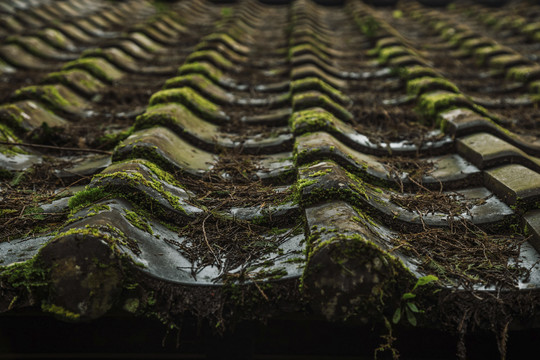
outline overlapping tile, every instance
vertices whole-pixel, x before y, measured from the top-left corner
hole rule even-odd
[[[29,296],[13,278],[21,271],[46,271],[41,285],[43,310],[71,320],[96,319],[121,304],[172,287],[203,301],[218,293],[220,303],[207,318],[224,318],[223,307],[237,308],[240,320],[252,317],[251,311],[280,297],[278,313],[304,307],[330,320],[379,321],[399,307],[403,297],[422,276],[437,274],[439,281],[428,286],[443,293],[472,291],[480,297],[502,289],[510,294],[538,289],[538,205],[540,194],[540,151],[537,131],[526,131],[524,120],[510,117],[501,108],[533,110],[538,64],[519,47],[479,31],[456,10],[442,11],[402,2],[396,10],[372,7],[356,0],[341,6],[325,7],[309,0],[297,0],[282,6],[264,4],[254,0],[224,5],[203,1],[170,3],[168,14],[158,13],[149,2],[128,1],[116,8],[107,3],[80,0],[72,3],[46,3],[27,9],[5,6],[1,21],[15,36],[0,33],[0,76],[14,80],[0,106],[1,136],[5,146],[0,163],[13,188],[22,176],[32,176],[32,163],[43,161],[38,146],[53,145],[56,158],[65,162],[75,149],[109,153],[82,157],[55,173],[65,197],[46,197],[28,212],[25,208],[2,212],[10,222],[30,218],[46,226],[45,213],[63,214],[62,220],[43,231],[33,229],[0,243],[0,252],[6,254],[0,273],[2,287]],[[180,318],[170,305],[183,300],[172,295],[171,304],[135,309],[138,315],[165,314],[172,324]],[[478,67],[476,72],[486,74],[486,84],[477,85],[458,71],[462,60]],[[85,138],[75,129],[86,122],[101,127],[100,118],[107,132],[95,129],[100,140]],[[503,254],[495,260],[477,249],[495,244]],[[533,40],[538,28],[519,24],[518,17],[512,24]],[[21,76],[31,68],[44,79],[27,84]],[[489,10],[481,10],[480,20],[503,27]],[[462,241],[472,241],[471,249],[443,253]],[[114,104],[115,96],[134,84],[134,93],[120,98],[125,104]],[[130,276],[140,281],[136,292],[123,286]],[[234,290],[251,298],[249,305],[235,302]],[[426,303],[436,312],[437,295],[426,295]],[[201,310],[193,302],[180,308],[196,313]],[[81,247],[97,260],[93,263],[76,250]],[[468,270],[451,268],[445,256]],[[78,145],[68,150],[52,141]],[[86,187],[71,191],[71,180]],[[105,286],[90,285],[92,276]],[[496,261],[493,272],[484,267]],[[62,138],[62,130],[74,138]],[[271,316],[263,310],[257,317]],[[436,63],[444,55],[448,62]],[[85,271],[71,271],[76,265]]]

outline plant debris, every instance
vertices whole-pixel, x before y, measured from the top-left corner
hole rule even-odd
[[[247,277],[239,280],[246,280],[250,275],[246,275],[245,271],[251,266],[255,265],[263,255],[279,252],[278,248],[298,227],[289,230],[276,228],[272,229],[245,221],[225,217],[218,214],[210,213],[204,216],[199,217],[178,231],[181,237],[185,237],[185,241],[181,243],[168,240],[172,245],[176,246],[181,253],[189,259],[192,264],[191,272],[195,279],[198,272],[208,266],[216,266],[225,277],[239,270],[241,275]]]
[[[529,270],[519,264],[519,256],[522,244],[527,241],[526,237],[519,235],[491,235],[466,221],[461,219],[460,224],[452,229],[427,228],[418,233],[404,234],[394,240],[396,245],[393,250],[400,249],[420,260],[420,268],[427,273],[434,273],[442,280],[451,286],[472,289],[474,285],[495,286],[505,288],[516,288],[519,279],[528,279]]]
[[[61,197],[61,193],[55,192],[60,186],[65,187],[66,185],[62,179],[56,176],[54,170],[68,166],[69,162],[53,161],[34,165],[23,172],[14,173],[11,179],[0,182],[0,226],[2,230],[0,236],[0,242],[12,240],[18,238],[33,236],[44,233],[56,228],[66,220],[68,213],[67,209],[60,212],[44,212],[41,206]]]
[[[193,264],[191,270],[193,277],[205,267],[216,266],[225,277],[230,276],[232,271],[242,268],[242,278],[236,280],[246,280],[251,276],[243,273],[246,268],[255,263],[264,255],[276,252],[280,244],[292,235],[293,231],[299,228],[288,229],[273,222],[270,214],[260,217],[259,221],[248,221],[235,218],[225,211],[238,207],[256,207],[253,211],[262,210],[268,206],[285,202],[292,192],[291,188],[274,188],[263,184],[261,180],[255,180],[258,167],[254,165],[254,156],[242,154],[232,151],[223,151],[216,166],[201,179],[186,178],[182,180],[185,186],[196,191],[196,197],[190,201],[195,205],[206,209],[205,213],[178,231],[179,235],[186,239],[182,243],[170,241]],[[268,222],[278,227],[269,228]]]

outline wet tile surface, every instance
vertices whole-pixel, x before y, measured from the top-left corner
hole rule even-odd
[[[512,22],[501,11],[467,2],[444,8],[433,8],[401,0],[393,7],[373,7],[357,0],[336,6],[324,6],[308,0],[297,0],[284,4],[269,4],[253,0],[223,4],[204,0],[158,3],[131,0],[120,2],[79,0],[75,1],[34,1],[26,7],[0,0],[0,215],[3,231],[0,241],[0,313],[40,303],[43,311],[71,321],[96,319],[120,307],[138,316],[157,316],[161,321],[175,323],[187,312],[215,322],[305,314],[332,320],[379,321],[405,304],[401,294],[416,291],[418,282],[438,277],[420,290],[427,290],[421,303],[430,313],[413,315],[424,326],[433,326],[444,294],[473,294],[472,306],[484,306],[493,292],[504,291],[504,305],[517,320],[526,310],[514,306],[525,292],[537,301],[540,295],[539,243],[540,155],[537,106],[540,28],[527,19],[527,8],[540,10],[539,6],[516,1]],[[537,320],[536,309],[528,314]]]

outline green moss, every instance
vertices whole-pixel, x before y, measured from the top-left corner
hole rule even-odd
[[[223,18],[227,18],[232,16],[233,14],[233,8],[231,7],[223,7],[221,10],[221,15]]]
[[[163,188],[163,184],[158,180],[152,179],[146,179],[141,173],[133,172],[124,172],[121,171],[117,172],[104,174],[102,173],[94,176],[93,180],[98,188],[105,181],[111,179],[118,179],[130,186],[128,199],[133,204],[137,206],[145,206],[148,210],[159,206],[154,199],[149,197],[146,193],[137,191],[134,194],[133,189],[142,186],[150,188],[159,193],[163,198],[167,200],[172,207],[180,212],[185,214],[185,210],[180,204],[180,199]],[[119,185],[105,185],[107,192],[116,195],[126,196],[126,194],[118,191]]]
[[[54,109],[62,110],[63,108],[71,106],[72,104],[62,96],[57,88],[53,85],[36,85],[22,88],[16,91],[14,95],[16,99],[32,99],[41,101],[45,103],[49,106]]]
[[[432,26],[434,30],[442,34],[443,33],[445,29],[449,28],[450,26],[447,22],[442,20],[437,20],[439,21],[435,21]]]
[[[60,306],[59,306],[52,304],[43,303],[41,307],[42,311],[50,313],[64,320],[71,321],[76,321],[80,319],[80,314],[74,313]]]
[[[172,89],[186,87],[191,87],[199,91],[211,86],[216,86],[205,74],[195,73],[178,76],[168,79],[165,83],[163,89]]]
[[[310,43],[305,43],[297,45],[290,48],[289,53],[289,60],[296,56],[298,56],[305,52],[313,54],[318,58],[326,62],[330,62],[330,60],[325,52],[322,51],[320,47],[314,44]]]
[[[380,50],[378,56],[378,60],[381,64],[385,64],[391,59],[399,56],[406,55],[410,55],[410,51],[404,47],[402,46],[392,46],[388,47],[385,47]]]
[[[187,87],[163,90],[162,90],[154,94],[150,99],[150,106],[169,103],[180,103],[198,115],[208,120],[214,120],[221,121],[224,114],[218,106],[203,97],[197,92],[195,90]]]
[[[501,46],[497,45],[491,45],[489,46],[484,46],[473,50],[473,55],[475,56],[477,64],[481,65],[485,64],[487,60],[490,56],[493,53],[502,49],[503,49]]]
[[[175,77],[166,81],[163,89],[170,89],[186,87],[193,89],[204,96],[205,98],[218,104],[228,104],[233,100],[234,96],[228,93],[220,86],[214,83],[203,74],[189,74]]]
[[[309,179],[298,179],[294,185],[293,183],[292,190],[292,194],[285,200],[291,202],[294,204],[298,204],[302,202],[302,193],[304,189],[316,183],[318,181],[314,179],[307,180]]]
[[[35,42],[30,39],[25,40],[20,38],[16,36],[12,36],[5,39],[5,43],[8,44],[15,44],[19,47],[23,49],[27,52],[38,57],[42,57],[44,55],[43,54],[42,50],[35,46]]]
[[[135,298],[130,298],[126,300],[123,306],[123,309],[131,313],[136,313],[139,308],[140,304],[140,303],[139,299]]]
[[[375,48],[371,49],[368,51],[368,55],[372,56],[376,56],[380,53],[382,49],[387,48],[394,46],[401,46],[401,43],[396,37],[393,36],[389,37],[385,37],[377,41]]]
[[[511,27],[519,29],[527,25],[528,24],[528,20],[522,17],[516,17],[513,17],[511,23]]]
[[[481,17],[481,21],[486,25],[491,27],[495,26],[498,22],[498,18],[494,15],[493,14],[489,14]]]
[[[219,84],[223,76],[222,72],[218,69],[210,64],[203,62],[197,62],[195,63],[189,63],[185,64],[179,68],[179,75],[195,74],[199,74],[203,75],[214,83]]]
[[[318,91],[330,97],[331,99],[344,105],[347,105],[352,103],[351,99],[340,91],[338,90],[321,79],[316,77],[308,77],[298,80],[292,81],[291,85],[291,89],[292,93],[296,93],[309,91],[314,90]]]
[[[66,49],[68,45],[68,41],[64,34],[57,30],[51,28],[47,28],[47,29],[40,31],[39,33],[44,40],[48,43],[54,47],[62,49]]]
[[[84,190],[77,192],[74,196],[69,199],[68,204],[69,208],[73,211],[80,209],[89,205],[108,198],[111,194],[104,189],[100,187],[91,187]]]
[[[463,42],[464,42],[471,39],[471,35],[478,36],[475,34],[471,34],[470,31],[464,31],[456,30],[458,31],[451,36],[450,36],[449,40],[448,40],[451,45],[457,46],[461,46]],[[442,36],[445,36],[444,32]]]
[[[305,134],[311,132],[322,131],[335,132],[335,119],[333,115],[322,109],[309,109],[311,110],[296,111],[292,114],[289,121],[291,130],[297,135]]]
[[[160,168],[166,170],[164,171],[173,172],[182,171],[182,169],[178,168],[167,159],[163,157],[157,147],[158,146],[137,146],[137,144],[125,144],[121,143],[115,150],[112,159],[113,162],[125,161],[133,159],[144,159],[155,164]]]
[[[419,77],[421,78],[416,78],[407,82],[407,93],[412,96],[416,97],[428,91],[441,90],[447,91],[455,93],[459,93],[459,90],[454,84],[443,78],[437,77]]]
[[[304,93],[295,94],[293,97],[293,110],[294,112],[315,107],[319,107],[324,109],[333,114],[341,120],[350,122],[355,118],[350,112],[340,105],[335,102],[326,95],[321,93],[317,91],[302,92]]]
[[[10,142],[20,142],[19,138],[14,134],[13,130],[4,124],[0,123],[0,140]],[[27,152],[18,147],[10,146],[6,146],[4,147],[0,145],[0,152],[5,155],[27,154]]]
[[[329,172],[320,172],[309,174],[309,168],[304,168],[305,173],[310,180],[304,179],[298,183],[297,187],[299,194],[297,200],[304,206],[309,206],[328,201],[333,201],[339,199],[348,203],[354,206],[361,207],[365,206],[365,202],[371,199],[370,194],[381,191],[376,187],[366,182],[356,175],[345,170],[345,173],[349,180],[343,187],[332,187],[328,188],[317,185],[320,180],[311,178],[319,178],[326,175]],[[309,187],[308,191],[302,191]]]
[[[0,107],[0,121],[9,127],[18,132],[23,132],[26,130],[22,126],[24,119],[22,115],[22,110],[15,105],[11,104],[7,104]]]
[[[396,257],[383,250],[376,244],[357,234],[348,236],[341,234],[333,235],[327,230],[324,234],[319,231],[314,231],[308,239],[308,259],[301,280],[302,290],[309,290],[308,294],[325,294],[317,301],[322,301],[322,313],[334,319],[338,315],[342,321],[352,317],[370,318],[374,319],[384,315],[386,308],[393,307],[398,295],[402,293],[415,282],[416,278],[406,266]],[[343,287],[350,283],[349,279],[361,276],[365,269],[376,274],[376,281],[366,283],[368,289],[358,284],[357,280],[353,281],[358,287],[344,295],[345,300],[338,309],[332,301],[337,301],[342,295],[339,282],[343,281]],[[331,284],[326,276],[331,268],[332,277]],[[374,263],[381,264],[379,269],[374,269]],[[324,262],[324,271],[320,264]],[[358,292],[357,288],[364,288]]]
[[[152,235],[153,235],[153,231],[150,225],[142,218],[135,212],[126,210],[124,210],[125,214],[124,215],[127,220],[134,226]]]
[[[96,214],[103,211],[110,211],[111,209],[109,205],[103,204],[96,204],[89,209],[89,215],[92,213]]]
[[[508,69],[507,74],[507,78],[514,81],[523,82],[527,82],[534,79],[539,76],[540,72],[540,67],[537,65],[525,65],[523,66],[516,66]]]
[[[230,49],[238,53],[243,55],[244,51],[240,49],[244,47],[244,46],[240,44],[237,40],[230,36],[229,34],[221,32],[216,32],[204,37],[203,43],[209,43],[215,41],[220,42],[226,45]]]
[[[97,58],[82,58],[68,63],[62,68],[65,70],[76,69],[80,69],[85,71],[100,80],[109,83],[111,83],[123,76],[122,72],[121,72],[112,65],[103,59]]]
[[[438,116],[439,113],[443,111],[448,110],[453,106],[467,104],[468,102],[464,95],[446,92],[431,92],[426,94],[421,95],[417,104],[417,109],[427,122],[434,122]]]
[[[140,164],[146,167],[160,180],[168,183],[179,188],[185,188],[182,184],[177,181],[171,173],[163,170],[153,162],[143,159],[136,159],[132,160],[128,162]]]
[[[48,286],[48,276],[50,269],[45,269],[37,258],[35,257],[24,262],[11,264],[5,267],[0,267],[0,280],[4,283],[16,288],[22,287],[27,291],[31,293],[37,290]]]
[[[104,149],[109,149],[113,148],[119,144],[119,143],[127,138],[135,131],[135,127],[132,126],[127,129],[123,131],[107,134],[101,136],[96,140],[96,144],[99,148]]]
[[[370,16],[366,16],[362,18],[357,18],[355,19],[357,24],[360,28],[363,34],[369,37],[375,37],[380,27],[379,23],[372,17]]]
[[[538,80],[530,83],[529,88],[529,92],[530,92],[537,95],[538,94],[540,94],[540,80]]]
[[[186,63],[196,63],[200,61],[207,61],[213,64],[219,68],[223,70],[229,70],[235,67],[234,65],[220,53],[215,50],[199,50],[201,51],[196,51],[190,54],[186,60]]]
[[[521,32],[525,34],[532,34],[538,32],[540,29],[540,22],[532,22],[534,23],[529,23],[521,27]]]
[[[74,69],[70,70],[63,70],[58,72],[54,72],[49,74],[44,78],[43,83],[62,84],[68,87],[74,87],[77,89],[82,89],[85,93],[89,94],[93,94],[99,92],[104,88],[104,84],[96,78],[88,73],[82,70],[78,69]]]
[[[324,170],[318,171],[314,173],[311,173],[307,176],[310,177],[319,177],[327,174],[332,172],[332,170],[331,169],[328,169]]]
[[[460,47],[460,53],[469,56],[474,53],[475,50],[481,47],[489,46],[493,46],[494,45],[492,41],[479,37],[481,38],[471,38],[464,41],[462,43]]]
[[[127,237],[121,230],[108,224],[99,227],[98,229],[87,224],[84,228],[73,228],[63,232],[58,233],[52,241],[64,237],[76,235],[88,236],[103,239],[109,246],[113,252],[117,253],[117,245],[123,245],[133,249],[137,247],[135,240]]]
[[[510,66],[517,61],[519,62],[523,61],[527,61],[524,57],[519,54],[503,54],[492,57],[489,61],[489,66],[498,70],[503,70],[508,67]]]

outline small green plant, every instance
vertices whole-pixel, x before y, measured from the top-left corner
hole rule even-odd
[[[393,316],[392,321],[395,324],[399,323],[404,313],[408,322],[413,326],[417,325],[416,313],[421,313],[424,311],[419,309],[415,302],[412,300],[417,297],[416,290],[426,285],[435,281],[438,281],[438,277],[432,275],[428,275],[418,279],[412,290],[402,295],[401,301],[402,301],[401,305],[396,309]]]

